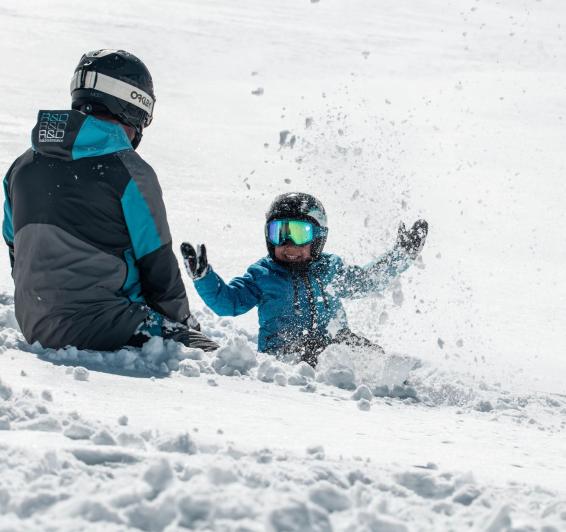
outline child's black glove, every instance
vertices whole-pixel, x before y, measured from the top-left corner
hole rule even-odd
[[[428,224],[424,219],[420,219],[415,222],[410,230],[406,229],[403,222],[399,226],[395,248],[402,250],[413,260],[417,258],[424,246],[428,231]]]
[[[197,280],[203,277],[208,273],[209,269],[207,258],[206,249],[204,244],[198,245],[196,250],[192,245],[184,241],[181,245],[181,251],[186,269],[189,276],[193,281]]]

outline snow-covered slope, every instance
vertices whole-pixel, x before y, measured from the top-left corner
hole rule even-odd
[[[181,526],[213,530],[449,530],[566,529],[565,446],[566,296],[563,200],[566,196],[563,156],[566,61],[563,55],[566,8],[559,3],[531,0],[398,2],[391,0],[196,1],[130,2],[4,1],[0,7],[0,28],[4,73],[0,78],[0,165],[5,168],[29,145],[29,134],[38,108],[66,108],[70,75],[83,51],[102,47],[130,49],[144,59],[154,76],[157,96],[156,116],[139,149],[160,175],[174,241],[206,242],[215,270],[230,278],[265,253],[262,216],[274,194],[305,189],[319,196],[328,209],[331,228],[327,247],[353,263],[365,263],[392,244],[397,223],[424,216],[432,227],[421,261],[382,297],[347,303],[352,328],[381,343],[390,352],[406,353],[421,362],[403,386],[406,355],[377,360],[367,353],[329,351],[317,371],[276,364],[253,350],[257,329],[255,313],[235,319],[219,319],[208,313],[189,285],[190,301],[208,332],[227,347],[212,357],[155,341],[144,349],[111,353],[54,352],[25,344],[15,323],[7,252],[0,271],[0,529],[176,529]]]

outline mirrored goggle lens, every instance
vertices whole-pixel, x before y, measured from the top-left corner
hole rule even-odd
[[[274,246],[282,245],[285,241],[290,240],[296,245],[300,246],[312,242],[316,235],[315,226],[309,222],[297,220],[275,220],[268,223],[268,239]]]

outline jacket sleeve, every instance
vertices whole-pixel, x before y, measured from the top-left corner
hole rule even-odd
[[[160,186],[152,168],[132,152],[125,152],[134,156],[123,160],[131,176],[121,198],[122,209],[132,244],[136,264],[139,269],[142,295],[149,306],[173,321],[184,322],[190,315],[188,300],[175,255],[172,250],[172,243]]]
[[[195,281],[194,285],[198,293],[209,308],[210,308],[217,314],[221,316],[235,316],[240,315],[250,310],[260,302],[261,296],[261,290],[249,270],[242,276],[233,279],[227,284],[211,267],[208,273],[203,277]]]
[[[10,173],[8,173],[4,179],[3,183],[5,199],[4,202],[4,217],[2,226],[4,239],[9,249],[9,257],[12,270],[14,266],[14,234],[11,201],[9,191],[9,177]]]
[[[393,249],[378,259],[365,266],[348,266],[341,263],[331,284],[331,288],[338,297],[353,299],[363,297],[372,293],[381,292],[400,274],[406,270],[413,262],[405,253],[397,249]]]

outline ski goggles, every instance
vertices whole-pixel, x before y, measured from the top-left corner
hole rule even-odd
[[[272,220],[266,224],[266,235],[270,243],[276,246],[280,246],[289,241],[298,246],[302,246],[311,242],[316,238],[323,235],[325,230],[310,222],[302,220]]]

